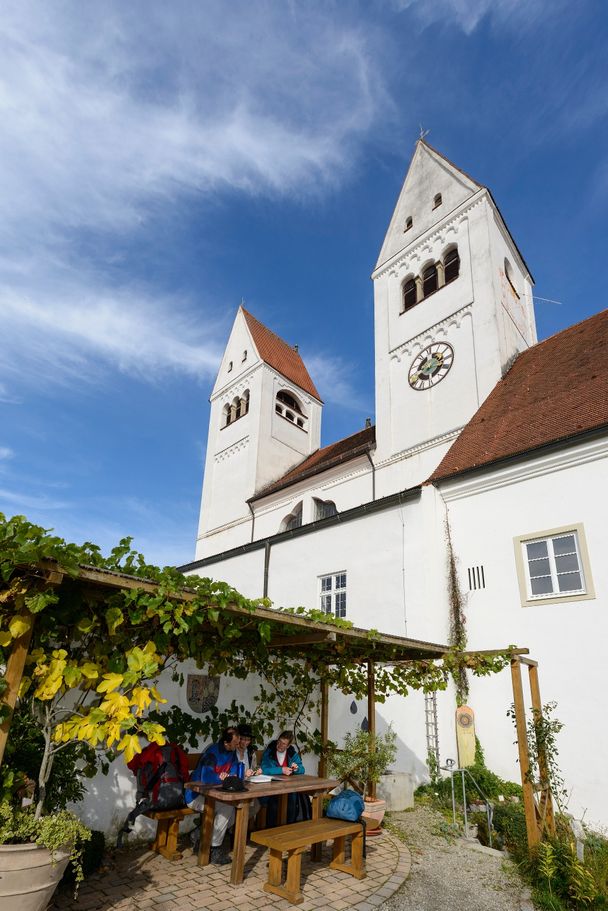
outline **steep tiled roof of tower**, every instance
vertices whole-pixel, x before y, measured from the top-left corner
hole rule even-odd
[[[483,466],[597,429],[608,426],[608,309],[547,339],[522,353],[463,430],[429,480],[435,482]]]
[[[299,353],[291,346],[261,323],[246,310],[241,308],[255,345],[262,360],[295,384],[318,400],[322,401],[317,390]]]
[[[371,449],[375,446],[375,427],[372,426],[318,450],[277,480],[258,492],[250,499],[255,500],[342,463],[353,459]]]
[[[439,151],[424,138],[422,138],[417,141],[422,144],[432,151],[436,155],[445,161],[449,165],[456,170],[473,183],[477,185],[480,189],[485,188],[483,184],[481,184],[453,162],[445,155]]]

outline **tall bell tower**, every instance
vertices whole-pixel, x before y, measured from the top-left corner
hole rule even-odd
[[[394,468],[384,473],[384,492],[420,483],[431,473],[460,429],[466,424],[520,352],[536,342],[531,275],[490,193],[420,138],[415,150],[374,270],[376,399],[376,467]]]
[[[321,399],[298,351],[269,330],[241,306],[237,313],[210,399],[211,404],[196,559],[202,558],[250,541],[252,519],[248,499],[320,448],[322,403]]]

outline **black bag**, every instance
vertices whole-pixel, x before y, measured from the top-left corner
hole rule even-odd
[[[230,792],[242,792],[247,790],[242,779],[237,776],[227,776],[223,781],[221,785],[222,790]]]
[[[312,809],[310,797],[308,795],[301,793],[296,793],[297,804],[296,807],[296,813],[294,822],[312,820]]]

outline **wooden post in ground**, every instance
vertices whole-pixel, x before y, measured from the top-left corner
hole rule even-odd
[[[376,718],[375,699],[375,679],[374,664],[370,659],[367,663],[368,691],[368,731],[371,736],[369,749],[371,753],[375,752]],[[367,793],[370,798],[376,798],[376,783],[368,780],[367,785]]]
[[[541,820],[541,826],[545,826],[550,835],[555,835],[555,821],[553,801],[548,774],[548,768],[544,746],[540,744],[538,750],[538,762],[540,778],[543,785],[540,810]],[[529,663],[528,668],[533,712],[536,720],[542,719],[542,703],[540,693],[537,664]]]
[[[322,750],[319,762],[318,771],[319,777],[327,777],[327,757],[328,727],[329,691],[327,680],[323,679],[320,684],[321,696],[321,715],[320,719],[321,729],[321,742]]]
[[[8,658],[5,676],[8,686],[2,699],[2,703],[10,708],[10,713],[0,727],[0,764],[1,766],[11,724],[13,711],[17,700],[33,629],[33,616],[25,610],[20,615],[30,621],[30,627],[22,636],[14,640],[9,658]]]
[[[521,671],[521,662],[515,657],[511,661],[511,669],[518,748],[527,834],[530,849],[540,841],[540,834],[537,822],[536,808],[532,783],[529,778],[529,756],[527,738],[526,722]]]

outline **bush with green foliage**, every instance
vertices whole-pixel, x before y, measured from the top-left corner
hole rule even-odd
[[[23,809],[5,801],[0,804],[0,844],[17,844],[34,843],[49,850],[53,860],[63,851],[69,852],[75,880],[77,884],[83,880],[82,856],[84,847],[91,837],[89,829],[73,814],[64,810],[37,818],[33,806]]]
[[[348,733],[345,738],[342,749],[336,749],[330,753],[328,760],[330,772],[338,776],[341,781],[359,785],[364,794],[369,783],[377,783],[381,776],[395,759],[397,754],[396,739],[396,733],[390,728],[384,735],[375,735],[369,732],[359,730],[354,734]]]

